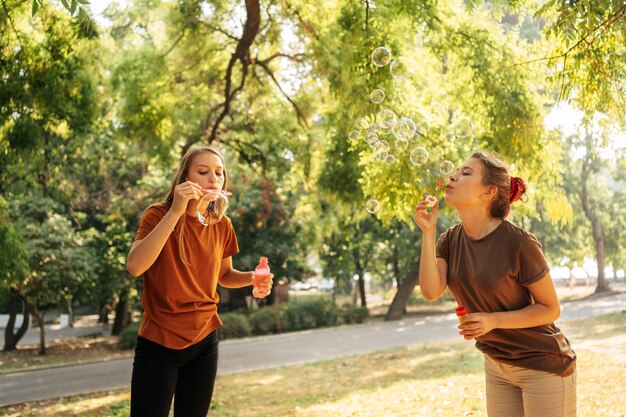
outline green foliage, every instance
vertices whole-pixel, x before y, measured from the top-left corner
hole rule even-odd
[[[295,331],[335,325],[338,317],[336,307],[332,301],[328,299],[316,299],[293,303],[289,303],[283,311],[283,320],[285,331]]]
[[[226,313],[219,316],[222,321],[222,325],[219,329],[219,338],[223,339],[242,338],[251,335],[252,331],[250,321],[246,315],[239,313]]]
[[[134,349],[136,346],[139,328],[141,323],[139,322],[135,322],[126,326],[122,331],[118,337],[118,348],[125,350]]]
[[[282,333],[284,330],[283,315],[285,308],[283,305],[274,305],[254,310],[249,314],[249,319],[253,335],[261,335]]]
[[[360,324],[365,322],[369,317],[369,311],[366,307],[356,306],[350,303],[345,303],[340,306],[338,310],[339,320],[340,323],[349,324]]]

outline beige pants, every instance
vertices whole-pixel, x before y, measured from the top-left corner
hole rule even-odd
[[[489,417],[576,417],[576,372],[566,377],[543,371],[532,370],[498,362],[485,355],[485,363],[487,407]]]

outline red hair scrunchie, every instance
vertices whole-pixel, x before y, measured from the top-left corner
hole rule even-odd
[[[509,202],[512,203],[516,201],[520,198],[523,193],[525,189],[525,184],[523,180],[519,177],[511,177],[511,188],[510,193]]]

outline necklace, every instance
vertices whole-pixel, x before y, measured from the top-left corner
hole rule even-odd
[[[492,216],[488,224],[487,229],[483,237],[483,240],[487,235],[489,231],[490,227],[490,226],[493,220],[493,218]]]

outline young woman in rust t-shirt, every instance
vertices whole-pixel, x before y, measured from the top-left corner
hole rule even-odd
[[[466,340],[475,340],[477,348],[483,352],[485,357],[487,408],[489,417],[570,417],[576,415],[576,356],[565,336],[553,323],[561,313],[559,303],[540,244],[533,235],[505,220],[509,212],[510,204],[525,194],[525,183],[519,178],[511,177],[505,164],[497,155],[478,152],[468,158],[450,177],[446,187],[445,201],[457,210],[462,222],[441,234],[435,245],[435,235],[438,207],[434,206],[431,213],[427,213],[428,201],[422,201],[415,209],[414,220],[423,232],[419,279],[421,292],[426,299],[433,301],[439,298],[448,286],[460,305],[465,305],[469,312],[459,329]]]
[[[144,312],[136,347],[131,385],[131,417],[167,417],[175,393],[174,417],[205,417],[209,410],[217,368],[217,329],[221,324],[217,311],[218,296],[217,284],[230,289],[252,285],[254,272],[241,272],[232,268],[232,256],[239,252],[236,236],[230,219],[226,215],[213,224],[203,225],[196,216],[197,201],[204,195],[218,196],[221,190],[226,191],[227,175],[224,160],[217,151],[208,146],[190,150],[183,158],[164,202],[149,206],[144,213],[133,245],[128,256],[127,269],[134,276],[144,275],[142,300]],[[266,282],[259,285],[267,293],[272,286],[271,273]]]

